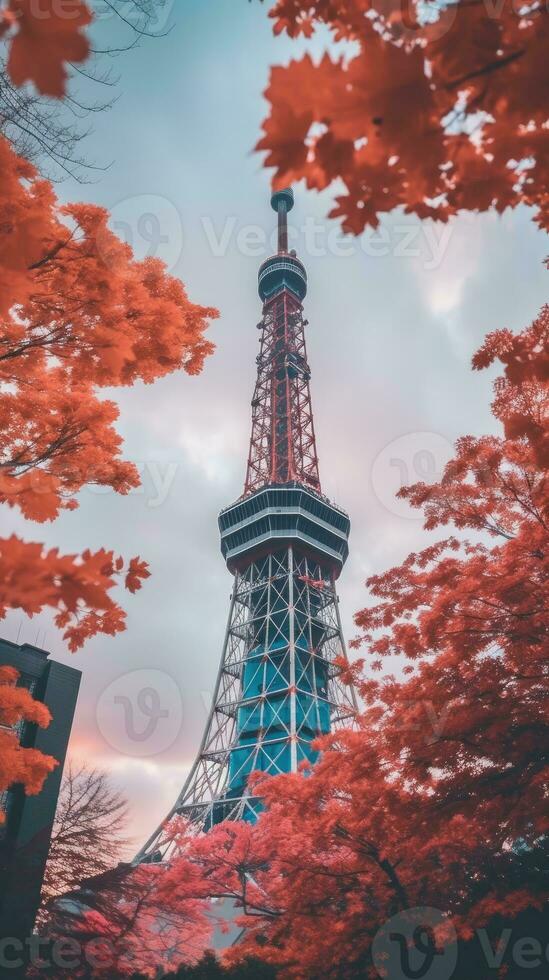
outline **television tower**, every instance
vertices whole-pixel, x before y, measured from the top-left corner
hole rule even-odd
[[[259,266],[258,287],[263,306],[259,328],[257,379],[252,400],[252,427],[244,494],[219,515],[222,553],[234,580],[222,655],[212,706],[198,755],[174,807],[137,856],[136,861],[161,861],[169,845],[165,830],[173,816],[181,814],[207,828],[227,819],[254,820],[262,804],[248,786],[249,775],[257,770],[274,774],[295,772],[303,761],[315,762],[314,739],[336,728],[351,724],[357,710],[355,691],[341,680],[341,659],[346,657],[335,584],[348,554],[349,517],[321,493],[309,383],[311,374],[306,353],[303,301],[308,287],[305,267],[288,245],[287,214],[293,206],[293,191],[286,189],[272,194],[271,205],[278,215],[278,252]]]

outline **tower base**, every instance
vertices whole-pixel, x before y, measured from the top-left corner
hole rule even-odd
[[[333,564],[321,560],[298,546],[291,544],[251,561],[235,574],[233,591],[221,662],[212,707],[198,756],[182,791],[166,821],[151,837],[135,860],[163,860],[170,846],[164,827],[174,815],[182,815],[208,829],[224,820],[255,820],[261,808],[261,800],[247,787],[250,774],[257,771],[274,775],[297,771],[301,764],[316,761],[315,739],[352,722],[357,710],[355,691],[341,680],[341,659],[346,657]]]

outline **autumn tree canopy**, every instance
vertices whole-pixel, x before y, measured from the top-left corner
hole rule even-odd
[[[108,212],[92,205],[60,206],[52,186],[0,136],[0,168],[3,175],[0,203],[3,218],[0,235],[0,413],[3,435],[0,457],[0,500],[21,510],[25,517],[40,521],[54,519],[62,508],[75,508],[77,492],[87,483],[97,483],[124,494],[139,483],[135,467],[121,459],[121,441],[113,425],[119,414],[115,402],[97,397],[97,388],[132,384],[137,378],[148,383],[180,367],[190,374],[200,371],[205,356],[214,348],[202,335],[215,311],[190,302],[180,281],[167,275],[160,260],[134,261],[131,250],[108,229]],[[109,550],[66,556],[14,537],[0,541],[0,616],[13,607],[32,615],[49,605],[55,611],[56,621],[73,650],[90,634],[123,630],[124,614],[109,594],[120,576],[133,592],[148,573],[144,563],[134,558],[128,565]],[[48,16],[37,17],[33,5],[25,0],[12,0],[0,9],[0,32],[9,46],[8,69],[15,85],[31,80],[42,94],[64,95],[68,61],[85,59],[90,47],[82,32],[92,19],[86,5],[76,0],[69,13],[52,3]]]
[[[71,980],[112,980],[139,972],[151,978],[181,963],[196,963],[202,958],[210,938],[211,922],[208,916],[207,892],[199,869],[189,862],[177,888],[170,891],[169,900],[164,884],[168,874],[168,866],[164,864],[145,864],[135,867],[122,863],[104,873],[85,880],[56,903],[52,903],[49,917],[40,933],[45,944],[70,940],[84,951],[93,952],[93,957],[84,955],[77,958],[71,970]],[[64,967],[56,969],[55,959],[50,958],[51,966],[48,974],[54,978],[64,976]],[[41,976],[38,968],[31,976]]]
[[[28,4],[0,0],[0,34],[6,43],[0,45],[0,132],[6,136],[19,154],[39,166],[43,174],[55,180],[69,176],[83,182],[112,164],[108,148],[86,150],[93,132],[92,121],[98,114],[113,108],[120,93],[121,74],[118,69],[122,53],[131,52],[142,42],[154,38],[160,40],[168,30],[164,25],[171,9],[171,0],[115,0],[85,5],[78,0],[36,0]],[[92,11],[102,21],[92,38]],[[52,98],[52,93],[61,91],[67,99]]]
[[[275,168],[274,185],[280,187],[304,178],[308,187],[320,190],[339,179],[345,187],[330,215],[341,218],[344,231],[358,234],[367,226],[377,227],[380,215],[401,206],[405,212],[444,221],[461,210],[484,211],[493,207],[499,212],[523,202],[535,209],[536,221],[547,229],[547,92],[543,80],[549,34],[547,10],[540,1],[520,6],[507,0],[497,3],[463,0],[449,4],[416,0],[403,4],[382,0],[278,0],[269,12],[276,33],[310,37],[318,26],[326,26],[335,40],[349,43],[344,53],[334,58],[327,52],[317,64],[308,53],[284,67],[273,67],[266,95],[271,107],[257,149],[266,152],[265,165]]]
[[[0,231],[0,415],[3,435],[0,459],[0,499],[35,521],[53,520],[62,509],[76,508],[78,490],[92,482],[125,494],[140,482],[135,467],[121,458],[121,440],[114,426],[119,413],[114,401],[98,397],[98,388],[133,384],[138,379],[149,383],[179,368],[196,375],[213,346],[203,335],[216,311],[191,303],[180,280],[168,275],[159,259],[134,260],[130,247],[122,242],[108,229],[108,212],[91,204],[60,207],[50,183],[40,179],[32,166],[17,156],[6,141],[0,138],[0,157],[4,178],[0,195],[5,220]],[[86,637],[98,632],[114,633],[124,628],[124,613],[108,594],[121,575],[128,589],[135,591],[148,570],[137,558],[128,565],[108,550],[65,557],[14,537],[0,541],[0,565],[3,570],[0,609],[19,608],[31,615],[48,606],[55,610],[56,620],[72,650],[82,645]]]
[[[177,369],[196,375],[214,346],[203,336],[216,311],[190,302],[184,287],[156,258],[136,262],[130,248],[109,231],[107,210],[89,204],[60,205],[52,185],[0,135],[0,397],[0,501],[34,521],[54,520],[62,510],[78,507],[77,494],[87,484],[97,484],[125,494],[140,483],[135,466],[121,458],[122,442],[114,426],[119,414],[115,401],[98,396],[100,389],[131,385],[138,380],[149,383]],[[127,560],[107,548],[68,555],[14,535],[0,539],[0,619],[12,608],[31,616],[49,608],[71,651],[97,633],[113,635],[124,629],[125,612],[111,594],[119,582],[134,593],[149,574],[146,563],[137,557]],[[39,8],[28,0],[10,0],[0,5],[0,41],[7,49],[7,70],[14,85],[31,82],[41,94],[60,98],[65,92],[68,64],[82,62],[90,48],[84,30],[91,21],[90,9],[79,0],[61,4],[48,0]],[[37,792],[54,761],[18,753],[10,741],[10,751],[1,757],[0,782],[6,787],[17,778],[29,792]],[[29,699],[21,703],[20,717],[47,725],[47,713]],[[12,711],[14,679],[10,674],[0,692],[6,710]],[[23,778],[27,759],[29,768],[28,778]]]

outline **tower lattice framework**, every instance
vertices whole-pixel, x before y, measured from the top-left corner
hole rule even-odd
[[[315,762],[317,754],[312,744],[318,736],[353,722],[357,707],[354,689],[342,681],[342,663],[346,656],[335,584],[348,554],[349,517],[321,493],[309,380],[311,375],[307,358],[303,306],[307,288],[306,270],[294,251],[288,251],[287,213],[293,206],[293,194],[289,189],[275,193],[270,201],[278,216],[278,252],[259,267],[258,292],[263,302],[256,383],[252,401],[252,430],[243,497],[220,513],[221,550],[234,580],[227,626],[212,706],[197,757],[174,807],[137,855],[137,861],[161,860],[171,845],[168,827],[172,817],[181,814],[207,828],[225,819],[255,819],[262,805],[247,783],[255,770],[274,774],[295,772],[303,761]]]
[[[311,376],[307,358],[304,328],[309,321],[304,320],[300,300],[286,288],[265,305],[263,318],[258,325],[261,332],[257,380],[252,401],[252,430],[244,493],[252,493],[268,483],[279,484],[297,481],[320,492],[320,483],[309,381]]]

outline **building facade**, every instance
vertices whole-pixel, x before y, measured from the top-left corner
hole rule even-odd
[[[21,785],[15,785],[5,792],[0,802],[6,817],[4,824],[0,826],[0,938],[15,938],[24,943],[32,933],[38,906],[64,764],[81,678],[81,671],[51,660],[47,651],[28,644],[19,645],[0,638],[0,664],[14,667],[20,674],[18,683],[26,687],[35,699],[44,703],[51,712],[52,720],[46,729],[24,722],[18,726],[17,733],[22,746],[34,748],[57,759],[59,764],[47,777],[41,793],[27,797]]]

